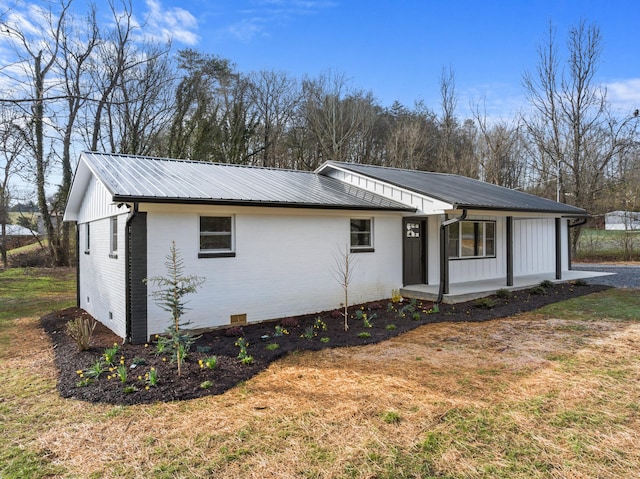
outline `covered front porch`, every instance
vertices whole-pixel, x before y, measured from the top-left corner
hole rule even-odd
[[[555,283],[575,281],[581,279],[587,279],[610,275],[615,273],[570,270],[562,272],[562,280],[557,280],[555,273],[530,275],[513,277],[513,286],[507,286],[504,278],[454,283],[449,283],[449,293],[443,295],[443,303],[454,304],[492,295],[501,289],[514,290],[526,289],[537,286],[543,281],[547,280]],[[434,301],[438,298],[439,285],[416,284],[403,287],[400,292],[403,297]]]

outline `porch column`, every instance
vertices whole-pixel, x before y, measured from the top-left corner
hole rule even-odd
[[[555,218],[555,223],[556,261],[556,272],[555,276],[556,280],[562,280],[562,245],[561,222],[561,218]]]
[[[506,216],[506,267],[507,271],[506,286],[513,286],[514,282],[513,271],[513,216]]]
[[[442,290],[443,294],[449,294],[449,272],[448,249],[448,226],[440,227],[440,271],[442,286]]]

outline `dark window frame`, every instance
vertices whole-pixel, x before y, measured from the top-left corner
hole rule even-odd
[[[361,217],[350,218],[350,253],[360,253],[375,252],[374,243],[374,223],[373,218],[369,217],[366,218]],[[353,223],[355,222],[364,222],[368,224],[368,228],[360,228]],[[363,243],[362,244],[363,239],[369,239]]]
[[[109,239],[109,257],[114,259],[118,258],[118,216],[113,216],[109,218],[109,230],[110,234]]]
[[[465,220],[449,226],[448,237],[448,255],[451,260],[486,259],[497,258],[496,245],[496,235],[497,229],[495,220]],[[465,247],[469,248],[469,245],[465,245],[465,233],[467,237],[466,243],[469,243],[469,232],[468,225],[472,225],[472,230],[471,234],[473,254],[465,254]],[[488,235],[490,229],[492,234]],[[465,225],[467,227],[465,232]]]
[[[199,215],[199,247],[198,258],[227,258],[236,256],[235,249],[235,219],[234,215]],[[215,230],[212,229],[203,231],[203,219],[222,219],[229,220],[229,231]],[[220,248],[202,248],[203,237],[217,237],[221,238],[229,236],[228,242],[229,246]]]
[[[84,238],[85,244],[84,253],[88,255],[89,253],[90,255],[90,224],[89,222],[85,224],[85,231]]]

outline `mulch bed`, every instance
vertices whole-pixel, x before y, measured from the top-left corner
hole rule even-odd
[[[66,333],[66,322],[84,312],[74,307],[41,318],[41,324],[53,343],[55,360],[59,373],[57,387],[62,397],[94,402],[125,405],[163,401],[182,400],[223,393],[267,368],[270,363],[291,352],[371,344],[386,340],[425,324],[441,322],[482,321],[511,316],[559,301],[604,290],[609,287],[597,285],[577,285],[562,283],[544,289],[538,288],[514,292],[510,298],[489,297],[491,304],[474,301],[452,305],[441,304],[438,313],[429,312],[433,305],[427,301],[419,301],[415,304],[419,319],[407,308],[403,317],[398,311],[409,303],[406,299],[389,310],[389,300],[350,307],[349,331],[344,332],[343,319],[337,311],[333,311],[243,326],[241,330],[230,328],[200,334],[183,365],[182,375],[178,377],[176,364],[168,354],[157,355],[154,341],[146,345],[121,344],[122,340],[99,323],[95,330],[91,348],[80,353],[75,343]],[[103,357],[104,350],[115,343],[120,344],[117,360],[123,357],[127,370],[127,379],[124,383],[109,369],[87,385],[81,385],[85,370]],[[248,352],[253,358],[253,364],[245,365],[238,360],[239,347],[235,343],[241,335],[249,343]],[[149,386],[144,376],[154,367],[159,379],[156,386]],[[213,356],[217,357],[217,366],[212,369],[200,366],[199,362]],[[365,327],[364,322],[353,314],[358,309],[367,314],[373,327]],[[289,334],[274,337],[276,325],[283,325]],[[314,327],[318,317],[326,326],[326,331]],[[303,333],[312,331],[314,335],[311,339],[305,338]],[[266,347],[274,342],[279,348],[271,350]],[[140,359],[144,362],[132,369],[131,365]],[[388,329],[390,324],[395,325],[395,329]]]

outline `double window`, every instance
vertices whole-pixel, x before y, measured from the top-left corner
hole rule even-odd
[[[495,248],[495,222],[491,221],[463,221],[449,225],[448,250],[449,258],[474,258],[495,257],[496,253]]]
[[[351,252],[373,252],[373,221],[369,218],[364,219],[350,219],[350,238]]]
[[[234,224],[232,216],[200,216],[200,249],[199,258],[218,257],[224,257],[235,256],[234,250],[233,237]]]

